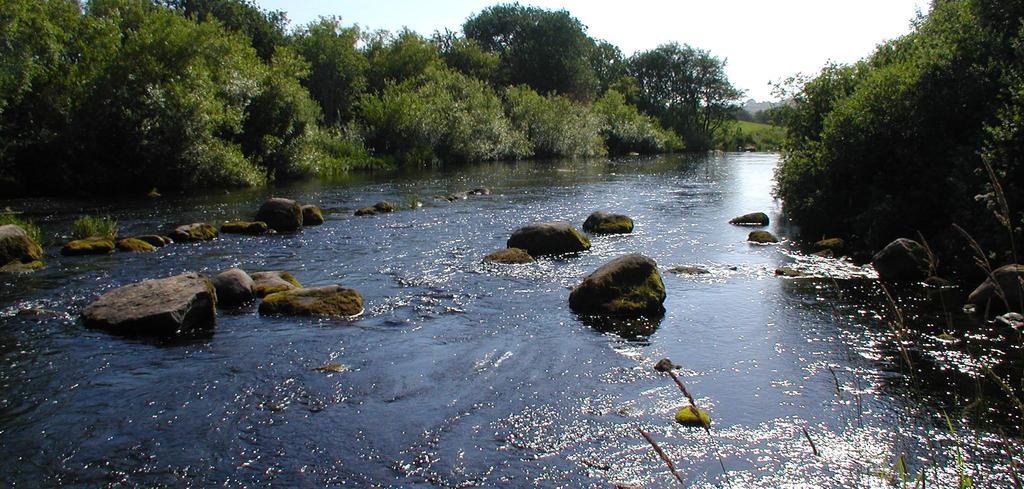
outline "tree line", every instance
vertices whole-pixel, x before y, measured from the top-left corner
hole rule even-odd
[[[804,234],[813,239],[834,234],[852,238],[861,247],[876,250],[894,238],[923,236],[941,256],[958,257],[948,261],[970,264],[976,252],[954,224],[972,234],[995,264],[1014,260],[1024,224],[1024,28],[1024,3],[1014,0],[935,0],[928,15],[917,19],[912,33],[879,46],[871,56],[850,65],[831,64],[812,78],[792,80],[788,94],[793,102],[780,110],[787,132],[783,161],[777,172],[777,195],[783,199],[785,212],[803,228]]]
[[[445,30],[427,38],[409,30],[394,32],[368,30],[329,16],[290,30],[285,13],[263,10],[250,0],[0,0],[0,157],[0,195],[70,192],[84,193],[260,185],[274,180],[341,173],[357,168],[535,157],[582,157],[633,152],[646,153],[708,149],[741,93],[728,82],[722,60],[703,50],[673,42],[626,58],[616,46],[588,37],[585,26],[569,13],[510,4],[492,6],[466,19],[461,34]]]

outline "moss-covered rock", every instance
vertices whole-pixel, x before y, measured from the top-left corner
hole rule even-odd
[[[930,275],[930,260],[926,249],[918,242],[904,238],[899,238],[890,243],[873,257],[871,262],[878,273],[880,279],[887,281],[901,282],[906,281],[910,282],[923,280]]]
[[[829,238],[818,241],[814,243],[814,249],[817,251],[823,251],[827,250],[832,252],[833,255],[837,255],[842,253],[845,247],[845,241],[841,238]]]
[[[269,227],[265,222],[259,221],[231,221],[223,224],[220,230],[222,233],[229,234],[261,235],[267,233]]]
[[[611,214],[606,212],[598,211],[591,214],[586,220],[583,225],[584,231],[596,234],[621,234],[632,233],[634,226],[633,220],[627,216],[619,214]]]
[[[166,236],[158,235],[142,235],[138,236],[134,236],[134,238],[145,242],[155,247],[162,247],[172,243],[172,239]]]
[[[310,204],[300,206],[303,218],[303,225],[311,226],[323,224],[325,221],[322,211],[318,206]]]
[[[675,421],[681,425],[691,427],[710,427],[710,418],[705,410],[691,406],[687,406],[678,410],[675,414]]]
[[[664,312],[663,303],[666,297],[665,288],[654,260],[638,254],[629,254],[610,261],[589,275],[570,292],[569,303],[571,309],[582,314],[628,316],[658,315]]]
[[[749,233],[748,237],[748,241],[761,244],[778,243],[778,238],[768,231],[759,230]]]
[[[189,273],[163,279],[149,280],[115,289],[106,293],[83,310],[82,315],[85,326],[109,330],[116,333],[131,335],[171,335],[196,330],[213,328],[215,321],[216,294],[213,286],[209,280],[195,273]]]
[[[517,229],[511,236],[507,242],[507,248],[520,248],[526,250],[531,256],[551,255],[580,252],[590,249],[591,244],[588,238],[567,222],[550,222],[533,224]]]
[[[375,206],[358,209],[355,213],[356,216],[370,215],[374,215],[380,213],[387,213],[394,212],[395,208],[390,202],[382,201],[375,204]]]
[[[29,263],[40,260],[42,256],[42,250],[38,243],[35,242],[22,227],[14,224],[0,225],[0,264],[6,264],[12,262],[25,263]]]
[[[95,237],[71,241],[65,244],[61,250],[61,254],[67,256],[95,255],[113,252],[115,248],[114,240],[106,238]]]
[[[254,290],[257,296],[261,298],[273,293],[297,289],[302,288],[302,286],[293,275],[286,271],[264,271],[251,274],[251,277],[254,282]]]
[[[206,223],[194,223],[176,227],[169,236],[174,242],[192,242],[212,240],[218,236],[218,232],[214,226]]]
[[[490,263],[513,264],[521,264],[532,263],[535,261],[533,257],[523,249],[517,248],[506,248],[494,252],[484,257],[482,261]]]
[[[25,263],[17,261],[12,261],[1,267],[0,268],[0,273],[15,273],[13,274],[28,273],[43,268],[44,264],[42,261],[37,260]]]
[[[265,297],[259,308],[259,313],[267,315],[310,316],[348,317],[363,313],[363,300],[358,291],[336,285],[329,286],[291,290],[274,293]]]
[[[730,224],[745,226],[767,226],[769,223],[769,219],[768,215],[762,212],[755,212],[736,217],[729,221]]]
[[[129,237],[117,241],[116,246],[119,251],[130,252],[147,252],[156,250],[156,247],[146,242],[136,238]]]
[[[282,233],[290,233],[298,231],[303,225],[303,214],[300,206],[294,200],[283,198],[270,198],[262,204],[257,213],[255,220],[265,222],[269,228]]]
[[[806,273],[795,268],[788,266],[784,266],[776,269],[775,271],[775,275],[784,277],[795,278],[807,276]]]

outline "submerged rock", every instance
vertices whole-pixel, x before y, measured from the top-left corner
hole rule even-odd
[[[567,222],[552,222],[533,224],[517,229],[507,241],[507,247],[525,249],[531,256],[550,255],[579,252],[590,249],[591,245],[590,240]]]
[[[212,240],[218,236],[218,231],[212,225],[205,223],[194,223],[176,227],[169,235],[172,240],[176,242],[195,242]]]
[[[803,277],[807,276],[808,274],[804,272],[788,266],[784,266],[776,269],[775,274],[776,276],[780,276],[792,278]]]
[[[172,243],[172,239],[166,236],[156,235],[142,235],[138,236],[134,236],[134,238],[147,243],[155,247],[162,247]]]
[[[269,228],[282,233],[289,233],[298,231],[304,225],[302,209],[294,200],[283,198],[270,198],[261,205],[256,216],[256,221],[261,221],[266,223]]]
[[[1022,312],[1022,302],[1024,302],[1024,265],[1018,264],[1010,264],[998,268],[992,272],[992,276],[988,278],[973,291],[968,298],[968,302],[980,308],[986,308],[991,311],[1006,311],[1008,305],[1011,312]]]
[[[0,273],[10,273],[17,274],[28,273],[44,267],[44,262],[37,260],[36,261],[26,262],[12,261],[0,267]]]
[[[265,222],[259,221],[232,221],[224,223],[221,227],[220,232],[227,234],[261,235],[267,233],[269,227]]]
[[[889,244],[875,255],[871,262],[878,273],[880,279],[887,281],[918,281],[927,278],[930,270],[929,257],[926,249],[920,244],[915,241],[900,237]]]
[[[194,272],[162,279],[148,280],[109,291],[84,309],[82,313],[83,322],[88,327],[108,330],[118,334],[163,336],[211,328],[215,325],[216,294],[212,282]]]
[[[253,301],[256,297],[254,280],[243,270],[236,268],[230,268],[213,277],[211,281],[216,291],[218,300],[218,306],[225,308],[235,308]]]
[[[257,296],[262,298],[267,295],[278,292],[302,288],[302,285],[297,281],[293,275],[285,271],[264,271],[251,274],[251,278],[255,281],[254,290]]]
[[[308,316],[352,317],[363,312],[363,300],[358,291],[336,285],[322,287],[298,289],[274,293],[265,297],[259,308],[259,313],[267,315]]]
[[[307,204],[301,206],[303,225],[319,225],[325,222],[322,211],[317,205]]]
[[[768,215],[762,212],[755,212],[736,217],[729,221],[730,224],[746,226],[767,226],[769,223],[769,219]]]
[[[32,239],[22,227],[12,224],[9,224],[0,226],[0,265],[7,264],[11,262],[26,263],[34,262],[40,260],[42,256],[42,250],[40,246],[32,240]]]
[[[708,269],[698,266],[693,266],[685,265],[683,266],[678,266],[670,268],[667,271],[671,273],[683,275],[700,275],[712,273]]]
[[[654,260],[638,254],[630,254],[615,259],[605,264],[589,275],[571,291],[569,298],[569,305],[572,310],[583,314],[628,316],[658,315],[664,312],[663,303],[666,297],[664,285]]]
[[[118,250],[126,252],[147,252],[156,250],[156,247],[145,241],[135,238],[130,237],[119,240],[116,245]]]
[[[491,193],[489,189],[485,187],[480,187],[471,190],[467,192],[468,195],[477,196],[488,195]]]
[[[619,214],[612,214],[600,211],[591,214],[586,220],[583,225],[583,230],[587,232],[598,234],[623,234],[632,233],[634,226],[633,220],[627,216]]]
[[[370,215],[374,215],[380,213],[387,213],[394,212],[395,208],[391,203],[384,201],[378,203],[371,207],[367,207],[359,209],[354,212],[356,216]]]
[[[61,254],[67,256],[76,256],[89,255],[106,254],[112,252],[115,248],[114,240],[107,238],[93,237],[67,242],[61,250]]]
[[[778,243],[778,238],[774,235],[767,231],[760,230],[756,231],[753,231],[749,234],[747,239],[748,241],[761,244]]]
[[[835,255],[841,254],[845,247],[845,241],[840,238],[829,238],[818,241],[814,243],[814,248],[817,252],[828,251]]]
[[[494,252],[484,257],[482,261],[491,263],[514,264],[521,264],[532,263],[535,261],[533,257],[523,249],[517,248],[506,248]]]
[[[675,364],[668,358],[664,358],[654,364],[653,369],[660,372],[669,372],[675,369],[681,368],[680,366]]]
[[[675,414],[675,421],[681,425],[692,427],[710,427],[710,418],[706,411],[692,406],[687,406],[678,410]]]

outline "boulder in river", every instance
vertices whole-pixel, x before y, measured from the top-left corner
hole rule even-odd
[[[61,254],[67,256],[76,256],[89,255],[106,254],[112,252],[115,248],[115,244],[113,240],[108,238],[94,237],[82,239],[67,242],[61,250]]]
[[[230,268],[213,277],[211,281],[216,291],[218,300],[218,306],[225,308],[235,308],[251,302],[256,298],[255,289],[255,281],[244,271],[237,268]]]
[[[210,280],[194,272],[171,277],[140,282],[109,291],[83,310],[82,317],[87,327],[109,330],[118,334],[164,336],[212,328],[215,323],[216,292]]]
[[[261,235],[267,233],[269,227],[265,222],[259,221],[231,221],[223,224],[220,230],[222,233],[229,234]]]
[[[318,206],[311,204],[301,205],[301,210],[303,218],[303,225],[311,226],[323,224],[325,221],[322,211]]]
[[[1024,265],[1018,264],[1011,264],[1000,267],[993,271],[991,275],[970,294],[968,302],[980,308],[987,308],[992,311],[1006,311],[1009,305],[1009,311],[1021,313],[1024,301]]]
[[[767,231],[759,230],[750,232],[747,240],[754,243],[763,244],[778,243],[778,238],[774,235]]]
[[[615,259],[605,264],[589,275],[570,292],[569,302],[570,308],[578,313],[596,315],[639,316],[660,314],[664,312],[663,303],[666,297],[664,285],[654,260],[638,254],[629,254]]]
[[[156,247],[147,242],[133,237],[129,237],[117,241],[116,246],[119,251],[130,252],[147,252],[156,250]]]
[[[266,315],[313,316],[346,317],[355,316],[363,312],[363,301],[359,292],[354,289],[342,287],[338,285],[328,286],[290,290],[274,293],[265,297],[259,307],[259,313]]]
[[[170,237],[159,235],[142,235],[138,236],[134,236],[134,238],[145,242],[155,247],[162,247],[172,243],[173,242]]]
[[[261,221],[266,223],[269,228],[281,233],[289,233],[298,231],[304,225],[302,209],[294,200],[283,198],[270,198],[263,203],[259,209],[256,216],[256,221]]]
[[[4,265],[12,262],[25,263],[29,263],[40,260],[42,253],[41,247],[36,243],[32,239],[22,227],[12,224],[8,224],[0,226],[0,265]]]
[[[394,206],[391,203],[384,201],[375,204],[374,206],[362,208],[354,212],[356,216],[370,215],[374,215],[380,213],[389,213],[395,210]]]
[[[175,242],[195,242],[212,240],[218,236],[218,231],[212,225],[205,223],[194,223],[176,227],[168,236]]]
[[[591,245],[590,240],[567,222],[550,222],[533,224],[517,229],[507,241],[507,248],[520,248],[526,250],[531,256],[550,255],[579,252],[590,249]]]
[[[845,241],[841,238],[829,238],[818,241],[814,243],[814,249],[819,252],[826,251],[830,251],[833,256],[841,254],[843,252],[845,245]]]
[[[930,260],[926,249],[920,244],[915,241],[904,238],[899,238],[890,243],[873,257],[871,262],[877,272],[881,280],[897,282],[902,281],[916,281],[923,280],[930,275]]]
[[[769,219],[768,215],[762,212],[755,212],[736,217],[729,221],[730,224],[745,226],[767,226],[769,223]]]
[[[485,187],[478,187],[480,188],[475,188],[467,192],[468,195],[475,196],[490,195],[490,190]]]
[[[257,296],[261,298],[273,293],[302,288],[302,286],[293,275],[286,271],[263,271],[251,274],[251,278],[255,281],[254,289]]]
[[[612,214],[600,211],[596,211],[587,218],[583,225],[584,231],[596,234],[621,234],[632,233],[634,226],[633,220],[627,216],[619,214]]]
[[[532,263],[535,261],[533,257],[523,249],[517,248],[506,248],[494,252],[484,257],[482,261],[490,263],[513,264],[523,264]]]

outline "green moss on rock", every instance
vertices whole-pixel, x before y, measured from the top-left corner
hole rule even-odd
[[[329,286],[290,290],[271,294],[265,297],[259,308],[260,313],[266,315],[311,316],[348,317],[360,314],[363,310],[363,300],[358,291],[336,285]]]
[[[288,272],[284,271],[265,271],[252,273],[251,277],[254,282],[254,291],[257,297],[264,297],[274,293],[302,288],[302,286],[296,278]]]
[[[768,231],[759,230],[749,233],[748,237],[748,241],[761,244],[778,243],[778,238]]]
[[[6,263],[14,261],[24,263],[29,263],[35,261],[40,260],[42,256],[42,249],[39,245],[24,228],[15,224],[8,224],[4,225],[0,225],[0,263]]]
[[[226,234],[235,234],[258,235],[264,234],[269,230],[267,223],[260,221],[231,221],[222,225],[220,231]]]
[[[692,406],[687,406],[678,410],[675,414],[675,421],[681,425],[692,427],[710,427],[710,418],[706,411]]]
[[[146,242],[136,238],[129,237],[119,240],[116,245],[118,250],[126,252],[145,252],[154,251],[156,247]]]
[[[212,225],[205,223],[196,223],[192,224],[178,226],[169,236],[176,242],[191,242],[211,240],[218,236],[218,231]]]
[[[37,260],[25,263],[17,261],[13,261],[1,267],[0,268],[0,273],[27,273],[44,267],[44,262]]]
[[[324,223],[325,221],[322,211],[318,206],[310,204],[300,206],[303,218],[303,225],[319,225]]]
[[[619,214],[611,214],[604,212],[598,211],[591,214],[586,220],[582,226],[584,231],[596,234],[621,234],[632,233],[634,226],[633,220],[627,216]]]
[[[639,316],[660,314],[664,312],[663,303],[666,297],[665,288],[654,260],[638,254],[630,254],[612,260],[589,275],[570,292],[569,303],[572,310],[583,314],[629,316]]]
[[[112,239],[95,237],[91,238],[70,241],[61,249],[61,254],[67,256],[93,255],[110,253],[115,250],[115,245]]]

